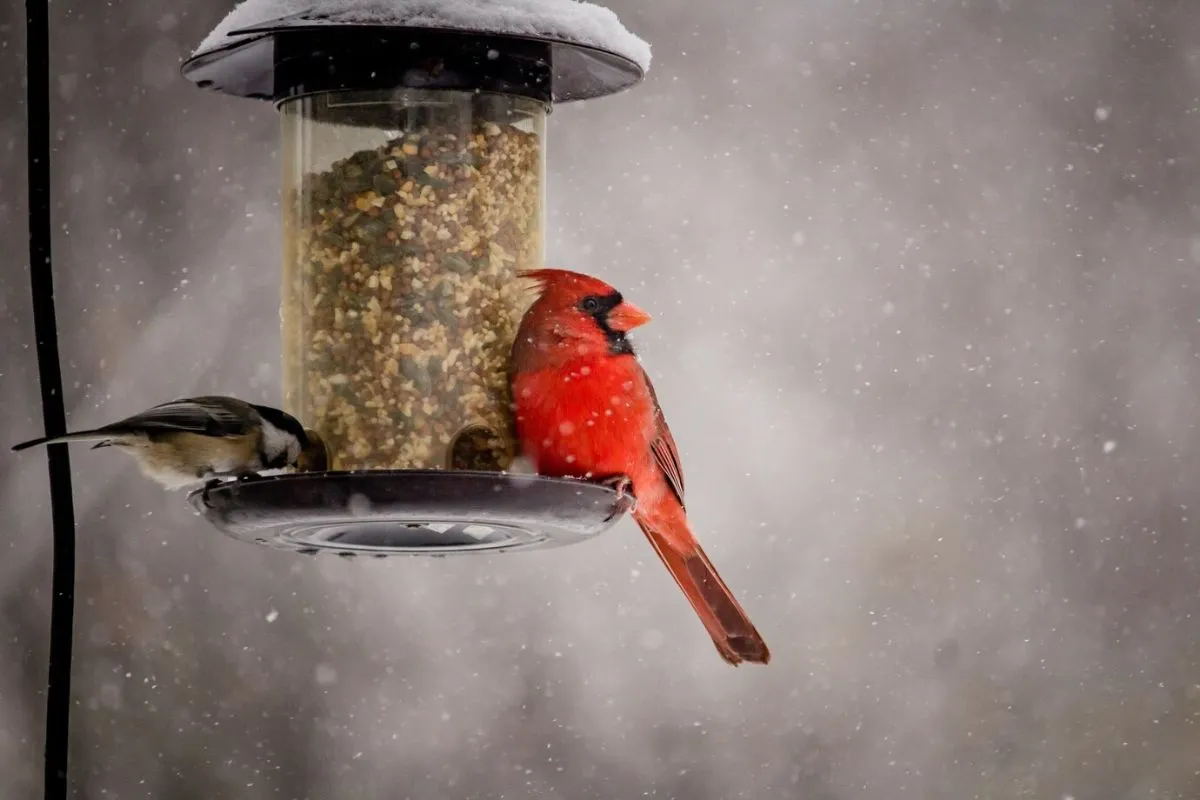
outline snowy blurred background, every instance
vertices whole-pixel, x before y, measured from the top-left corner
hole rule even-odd
[[[901,800],[924,798],[1200,798],[1200,570],[1197,541],[1200,349],[1200,6],[1174,0],[733,3],[714,0],[615,0],[609,5],[655,48],[647,83],[623,95],[554,111],[550,125],[550,262],[607,277],[657,318],[637,339],[685,456],[691,512],[709,552],[774,649],[768,668],[726,666],[632,522],[580,547],[523,556],[363,563],[263,551],[220,536],[113,454],[73,450],[80,543],[72,780],[79,798],[758,798]],[[99,424],[181,394],[219,391],[278,403],[279,123],[271,105],[200,91],[178,76],[178,66],[232,2],[54,1],[56,274],[70,424]],[[44,455],[0,457],[0,500],[6,512],[0,569],[0,797],[40,797],[50,535]],[[3,445],[41,433],[26,266],[22,10],[1,7],[0,244],[11,256],[0,275]]]

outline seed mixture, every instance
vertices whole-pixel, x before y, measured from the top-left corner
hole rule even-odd
[[[511,346],[521,317],[531,299],[526,283],[516,277],[516,270],[535,267],[540,254],[540,150],[536,135],[511,126],[481,121],[465,136],[431,130],[411,131],[377,149],[359,151],[321,173],[309,173],[287,207],[293,229],[284,292],[285,396],[290,411],[313,425],[329,444],[332,470],[440,468],[506,470],[515,455],[507,371]]]

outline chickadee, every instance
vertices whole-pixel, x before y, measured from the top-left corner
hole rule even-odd
[[[222,396],[202,396],[163,403],[141,413],[96,429],[31,440],[14,446],[11,450],[18,451],[38,445],[75,441],[99,441],[91,449],[115,446],[132,455],[145,475],[168,489],[178,489],[190,484],[222,477],[245,477],[261,470],[294,468],[298,471],[325,471],[328,467],[328,454],[324,442],[316,432],[304,428],[298,420],[281,410]]]

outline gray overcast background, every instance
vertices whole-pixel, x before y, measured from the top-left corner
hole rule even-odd
[[[523,556],[357,563],[263,551],[219,536],[114,454],[74,449],[79,549],[72,781],[78,798],[283,798],[483,798],[1122,799],[1200,798],[1200,568],[1198,554],[1200,267],[1200,9],[1193,0],[1012,0],[729,3],[716,0],[613,1],[624,22],[655,45],[650,78],[631,93],[554,111],[549,142],[550,262],[605,276],[657,317],[637,338],[685,457],[692,514],[704,543],[774,649],[769,667],[727,668],[632,522],[581,547]],[[178,395],[220,391],[278,403],[278,119],[270,105],[200,91],[178,76],[178,64],[230,7],[230,2],[54,2],[56,273],[69,420],[76,427],[104,422]],[[39,797],[50,543],[44,455],[0,455],[0,500],[7,516],[0,553],[0,797]],[[11,2],[0,11],[3,195],[0,199],[3,445],[40,433],[24,222],[23,15]]]

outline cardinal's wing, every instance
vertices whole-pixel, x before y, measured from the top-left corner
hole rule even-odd
[[[681,506],[684,506],[684,475],[676,443],[667,423],[652,383],[643,370],[643,376],[654,406],[656,435],[651,444],[651,451],[655,462],[663,474]]]

